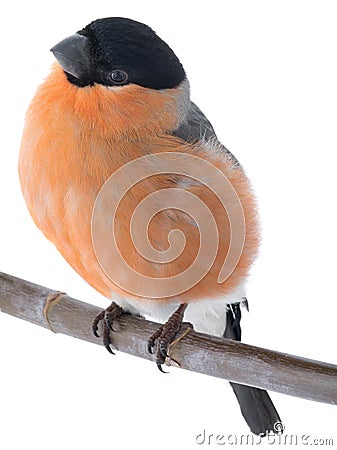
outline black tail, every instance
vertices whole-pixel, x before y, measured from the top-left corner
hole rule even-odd
[[[277,432],[279,427],[273,427],[277,423],[281,424],[281,420],[266,390],[264,390],[235,383],[229,382],[239,402],[242,414],[246,421],[252,433],[259,435],[265,435],[269,432]],[[240,324],[241,316],[240,303],[230,304],[227,315],[226,328],[223,337],[239,341],[241,340],[241,328]],[[244,304],[248,307],[247,299],[245,299]]]

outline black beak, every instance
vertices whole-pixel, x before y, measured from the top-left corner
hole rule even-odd
[[[72,75],[77,78],[87,78],[90,74],[90,61],[88,47],[88,38],[77,33],[66,38],[54,46],[51,50],[57,60],[62,67],[64,71]]]

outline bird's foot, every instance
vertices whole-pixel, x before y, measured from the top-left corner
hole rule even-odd
[[[174,312],[165,324],[161,325],[155,333],[148,339],[148,350],[151,354],[155,353],[155,361],[159,370],[165,373],[162,368],[162,364],[164,364],[166,359],[167,358],[178,365],[181,365],[169,355],[171,355],[171,350],[175,344],[179,341],[188,333],[193,329],[193,325],[188,322],[183,322],[183,318],[187,305],[188,304],[181,304],[178,309]]]
[[[125,313],[121,307],[114,302],[110,306],[97,315],[92,324],[92,329],[93,333],[97,338],[102,337],[98,334],[99,324],[102,321],[102,336],[103,344],[110,354],[114,354],[111,348],[112,340],[111,342],[110,331],[115,331],[113,328],[113,321],[124,313]]]

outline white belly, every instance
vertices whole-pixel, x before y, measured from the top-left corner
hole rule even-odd
[[[245,283],[241,283],[236,289],[226,296],[209,299],[205,298],[190,303],[188,306],[184,315],[184,320],[193,324],[195,331],[216,336],[222,336],[226,325],[226,313],[227,309],[226,305],[241,301],[245,295]],[[164,303],[159,300],[154,300],[150,301],[146,299],[136,300],[129,297],[122,297],[113,293],[111,299],[130,313],[137,314],[161,323],[165,323],[173,312],[179,307],[179,300],[177,299],[176,303]]]

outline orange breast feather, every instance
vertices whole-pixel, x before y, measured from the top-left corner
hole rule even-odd
[[[240,167],[234,169],[232,163],[214,146],[205,144],[189,145],[165,132],[178,126],[178,106],[175,88],[169,92],[153,91],[133,85],[114,90],[99,86],[79,88],[68,83],[61,69],[56,64],[51,74],[39,89],[28,111],[19,160],[19,172],[23,193],[30,212],[36,224],[77,272],[96,289],[108,298],[113,290],[121,295],[137,297],[137,283],[131,279],[125,280],[125,286],[117,285],[114,279],[114,270],[122,278],[119,262],[115,257],[107,234],[102,233],[95,237],[104,261],[104,271],[93,248],[91,229],[92,213],[98,193],[110,175],[127,163],[145,155],[175,153],[196,156],[209,162],[226,176],[240,199],[245,221],[245,240],[242,253],[231,275],[222,283],[218,283],[218,276],[227,254],[232,232],[228,215],[217,195],[207,186],[212,180],[196,180],[181,174],[168,174],[154,175],[131,187],[120,203],[115,216],[115,236],[120,255],[132,270],[143,275],[148,280],[157,279],[153,284],[153,297],[156,297],[156,287],[158,279],[173,277],[187,270],[198,256],[202,223],[198,223],[185,212],[183,196],[178,198],[179,208],[170,207],[157,213],[149,223],[147,231],[141,230],[141,216],[133,232],[139,246],[143,246],[142,239],[148,239],[155,252],[166,252],[170,247],[169,237],[171,230],[180,230],[178,238],[185,237],[183,251],[169,263],[148,260],[139,253],[130,234],[130,222],[133,212],[149,194],[163,192],[170,188],[179,188],[199,198],[207,207],[214,219],[219,233],[217,255],[200,282],[186,291],[178,294],[179,302],[224,295],[236,287],[246,276],[256,254],[259,239],[255,203],[248,180]],[[101,206],[99,226],[112,217],[111,204],[107,202]],[[216,190],[223,191],[227,186],[217,182]],[[169,298],[158,298],[158,301],[169,301]],[[190,202],[188,197],[185,202],[187,208]],[[200,270],[205,268],[200,260]]]

